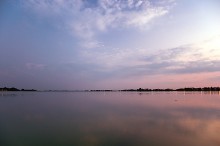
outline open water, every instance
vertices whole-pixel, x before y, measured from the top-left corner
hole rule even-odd
[[[0,145],[3,146],[220,146],[220,96],[218,92],[134,92],[0,92]]]

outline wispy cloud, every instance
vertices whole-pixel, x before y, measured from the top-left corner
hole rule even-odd
[[[32,70],[40,70],[45,68],[47,66],[43,64],[31,63],[26,63],[25,65],[27,69]]]
[[[146,61],[149,63],[150,61],[150,66],[148,65],[145,67],[158,67],[155,69],[159,72],[157,73],[165,74],[163,73],[179,74],[192,73],[213,72],[220,71],[220,58],[219,60],[220,54],[219,50],[220,44],[212,46],[215,42],[220,41],[220,37],[215,38],[208,41],[204,41],[197,43],[178,47],[159,52],[157,54],[150,56],[148,56]]]
[[[204,41],[193,44],[189,44],[173,48],[158,51],[154,53],[149,54],[147,50],[143,49],[128,49],[130,48],[124,49],[115,48],[105,49],[100,51],[99,49],[95,50],[84,50],[82,57],[84,59],[83,63],[88,64],[90,67],[95,66],[96,70],[93,71],[97,72],[95,74],[99,73],[108,74],[113,77],[117,76],[119,77],[155,75],[158,74],[181,74],[198,73],[202,73],[215,72],[220,71],[220,54],[219,50],[220,44],[216,45],[215,43],[220,42],[220,37],[216,37],[209,40]]]
[[[102,32],[106,32],[110,29],[118,28],[122,29],[131,28],[143,29],[153,20],[158,17],[162,16],[168,13],[170,9],[174,4],[174,1],[160,1],[156,2],[148,0],[130,0],[126,1],[122,0],[98,0],[92,2],[88,0],[36,0],[25,0],[27,1],[22,1],[23,5],[30,10],[33,11],[42,16],[49,17],[54,17],[59,18],[62,22],[62,28],[66,28],[71,34],[82,39],[81,44],[85,43],[87,44],[96,41],[96,36]],[[95,44],[93,47],[97,47]],[[88,46],[91,47],[91,45]]]

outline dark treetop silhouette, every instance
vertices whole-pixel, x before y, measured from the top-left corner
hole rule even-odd
[[[154,89],[144,88],[146,89],[141,88],[137,89],[131,89],[115,90],[78,90],[77,91],[81,91],[90,92],[88,91],[95,92],[109,92],[118,91],[122,91],[127,92],[125,91],[131,92],[129,91],[144,92],[148,92],[152,91],[156,92],[163,91],[170,91],[168,92],[175,91],[220,91],[220,87],[204,87],[200,88],[202,87],[197,88],[193,87],[184,87],[186,88],[170,89],[171,88],[162,89],[158,88]],[[21,89],[21,90],[14,87],[9,88],[7,87],[3,87],[5,88],[0,88],[0,91],[38,91],[34,89]],[[70,91],[68,90],[48,90],[51,91]],[[76,90],[70,90],[72,91],[76,91]]]
[[[3,87],[5,88],[0,88],[0,91],[38,91],[34,89],[21,89],[21,90],[14,87],[9,88],[7,87]]]

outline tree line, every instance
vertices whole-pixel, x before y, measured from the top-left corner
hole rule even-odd
[[[193,87],[184,87],[186,88],[171,89],[170,88],[162,89],[158,88],[154,89],[147,89],[149,88],[143,89],[142,88],[136,89],[126,89],[121,91],[220,91],[220,87],[204,87],[200,88],[202,87],[197,88]]]
[[[184,87],[186,88],[181,88],[173,89],[169,88],[163,89],[159,88],[153,89],[145,88],[131,89],[115,90],[86,90],[84,91],[100,92],[107,92],[122,91],[129,91],[144,92],[148,92],[153,91],[157,92],[158,91],[220,91],[220,87],[201,87],[203,88],[199,87],[200,88],[192,87]]]
[[[9,88],[7,87],[2,87],[4,88],[0,88],[0,91],[38,91],[34,89],[18,89],[14,87]]]

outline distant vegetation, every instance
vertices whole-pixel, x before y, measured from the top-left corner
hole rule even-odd
[[[95,92],[102,91],[107,91],[105,92],[112,91],[132,91],[145,92],[156,91],[154,92],[161,91],[220,91],[220,87],[206,87],[200,88],[190,87],[186,87],[186,88],[170,89],[171,88],[161,89],[160,88],[154,89],[147,89],[149,88],[143,89],[142,88],[136,89],[132,89],[116,90],[88,90],[91,91],[97,91]]]
[[[139,92],[149,92],[153,91],[154,92],[165,91],[169,92],[176,91],[220,91],[220,87],[205,87],[201,88],[189,87],[184,87],[186,88],[170,89],[171,88],[162,89],[158,88],[154,89],[144,88],[146,89],[141,88],[135,89],[131,89],[115,90],[46,90],[48,93],[48,91],[51,92],[73,92],[71,91],[77,92],[75,91],[82,92],[110,92],[119,91],[130,92],[134,91]],[[3,87],[5,88],[0,88],[0,91],[38,91],[34,89],[18,89],[14,87],[9,88],[7,87]]]
[[[0,88],[0,91],[38,91],[34,89],[21,89],[21,90],[14,87],[9,88],[7,87],[3,87],[5,88]]]

